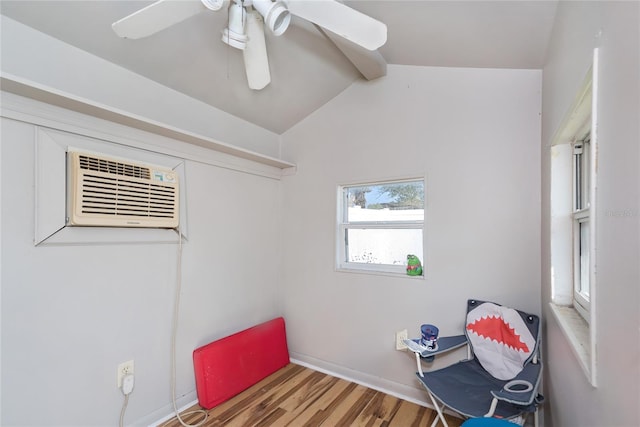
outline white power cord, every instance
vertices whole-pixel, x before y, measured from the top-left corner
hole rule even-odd
[[[203,419],[199,422],[195,424],[188,424],[183,421],[177,407],[176,400],[176,343],[179,315],[180,298],[182,283],[182,238],[180,229],[177,227],[178,239],[177,270],[176,292],[175,296],[171,338],[171,383],[172,403],[176,417],[182,426],[187,427],[197,427],[201,426],[207,421],[208,415],[207,411],[203,410],[189,411],[183,415],[189,415],[197,413],[203,414]],[[134,387],[134,374],[128,374],[123,377],[121,389],[125,396],[120,416],[119,427],[123,427],[125,411],[128,405],[129,397]]]
[[[122,381],[121,390],[125,396],[123,404],[120,415],[119,426],[123,427],[124,423],[124,417],[127,406],[128,406],[129,396],[133,390],[134,386],[134,374],[128,374],[123,377]]]
[[[180,227],[176,229],[178,236],[177,274],[176,287],[176,291],[174,303],[174,308],[171,339],[171,388],[173,408],[177,418],[181,425],[185,427],[198,427],[202,425],[207,421],[208,415],[207,411],[203,410],[190,411],[183,415],[189,415],[197,413],[201,413],[205,416],[202,420],[195,424],[188,424],[183,421],[177,407],[176,400],[176,342],[179,314],[179,306],[182,283],[182,237]]]

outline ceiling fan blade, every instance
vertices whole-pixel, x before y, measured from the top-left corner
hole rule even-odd
[[[376,50],[387,42],[387,28],[385,24],[360,12],[334,0],[287,0],[286,2],[290,13],[316,24],[369,50]]]
[[[123,18],[112,24],[113,29],[117,35],[124,38],[137,39],[149,36],[182,21],[207,9],[200,0],[175,1],[160,0]]]
[[[264,25],[262,16],[257,11],[253,10],[247,14],[246,21],[246,32],[248,39],[246,46],[243,52],[246,73],[249,87],[255,90],[260,90],[270,83],[270,73],[267,53],[264,32]]]

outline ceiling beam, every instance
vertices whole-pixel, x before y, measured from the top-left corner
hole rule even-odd
[[[363,76],[366,80],[373,80],[386,75],[387,71],[387,64],[385,60],[378,50],[370,51],[350,41],[316,25],[319,30],[336,45],[336,46],[349,60]]]

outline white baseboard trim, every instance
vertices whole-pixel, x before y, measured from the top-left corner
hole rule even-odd
[[[172,403],[168,404],[137,421],[132,425],[146,425],[150,427],[157,427],[176,416]],[[176,404],[179,413],[180,413],[198,403],[195,390],[194,391],[185,395],[181,398],[177,400]]]

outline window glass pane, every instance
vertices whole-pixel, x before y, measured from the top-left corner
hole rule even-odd
[[[582,141],[574,144],[574,194],[575,210],[587,209],[589,206],[589,199],[590,171],[589,167],[590,161],[590,144],[586,141]]]
[[[578,292],[588,300],[589,298],[589,221],[584,221],[579,223],[580,229],[580,279]]]
[[[582,168],[583,164],[582,159],[582,147],[580,144],[580,154],[575,154],[575,169],[574,173],[575,181],[575,190],[574,188],[575,196],[575,210],[579,210],[583,208],[583,179]]]
[[[401,182],[362,186],[345,188],[345,200],[347,207],[346,222],[372,222],[405,221],[424,221],[424,181],[412,181],[410,182]]]
[[[347,229],[346,241],[348,242],[346,254],[346,261],[353,263],[384,264],[401,266],[405,264],[408,254],[414,254],[421,258],[423,253],[422,250],[423,234],[422,229]]]

